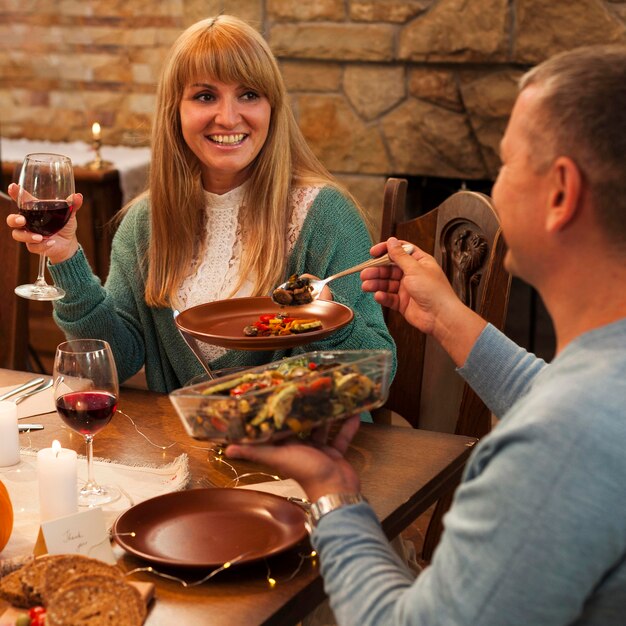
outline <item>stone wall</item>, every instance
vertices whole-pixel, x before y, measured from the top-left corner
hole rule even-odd
[[[2,0],[0,7],[0,120],[2,136],[58,140],[89,140],[91,123],[100,121],[105,144],[147,145],[157,77],[164,55],[176,36],[191,22],[222,11],[245,18],[263,32],[280,61],[301,129],[324,164],[347,184],[378,224],[384,179],[389,175],[426,176],[492,180],[498,167],[498,144],[515,95],[517,78],[527,68],[558,51],[597,42],[626,42],[626,0],[374,0],[131,0]]]

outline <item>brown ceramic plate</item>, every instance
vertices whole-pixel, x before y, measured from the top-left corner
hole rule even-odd
[[[152,498],[132,507],[120,515],[113,525],[113,536],[118,544],[128,552],[155,564],[189,568],[210,568],[220,566],[229,561],[239,564],[271,556],[295,545],[306,536],[304,511],[297,505],[277,495],[247,489],[211,488],[173,492]]]
[[[307,344],[325,338],[352,321],[353,313],[349,307],[333,301],[317,300],[310,304],[293,307],[281,307],[272,301],[270,297],[247,297],[217,301],[192,307],[180,313],[175,320],[178,327],[198,340],[230,349],[247,350],[275,350]],[[243,334],[243,328],[257,321],[260,315],[265,314],[277,313],[281,311],[292,317],[320,319],[323,329],[306,333],[279,336],[261,337],[248,337]]]

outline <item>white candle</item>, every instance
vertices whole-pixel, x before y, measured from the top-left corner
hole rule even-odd
[[[58,440],[54,440],[51,447],[40,450],[37,454],[39,489],[40,516],[41,522],[47,521],[76,513],[78,508],[77,500],[78,496],[77,475],[77,453],[72,450],[62,448]]]
[[[99,123],[98,122],[94,122],[92,126],[92,131],[93,139],[96,140],[100,139],[101,135],[101,128]]]
[[[19,463],[20,459],[20,452],[19,435],[17,415],[17,408],[14,402],[10,401],[0,401],[0,466],[10,466]]]

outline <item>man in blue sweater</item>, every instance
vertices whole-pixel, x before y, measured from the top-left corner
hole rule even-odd
[[[377,302],[400,311],[410,323],[437,339],[455,361],[460,372],[501,421],[475,448],[444,524],[445,530],[430,566],[414,580],[389,547],[370,507],[360,499],[358,477],[342,456],[359,424],[354,418],[345,423],[336,440],[321,448],[296,444],[271,448],[230,446],[229,455],[266,463],[298,480],[314,503],[313,546],[319,551],[325,586],[339,624],[523,626],[579,624],[609,626],[626,623],[626,242],[626,47],[601,46],[574,50],[549,59],[525,75],[501,146],[502,166],[492,194],[508,246],[505,267],[537,288],[552,318],[557,336],[557,355],[549,365],[522,350],[464,306],[453,293],[435,260],[420,251],[406,255],[395,238],[372,248],[377,256],[387,249],[396,267],[367,269],[362,275],[364,290],[375,292]]]

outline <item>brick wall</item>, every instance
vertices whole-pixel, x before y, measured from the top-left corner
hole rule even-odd
[[[2,136],[57,140],[89,140],[92,122],[101,122],[104,143],[147,146],[157,77],[164,55],[178,34],[193,21],[221,12],[232,13],[249,21],[265,35],[280,61],[300,126],[321,160],[350,187],[378,223],[384,178],[393,174],[491,180],[498,166],[497,148],[515,93],[515,81],[522,71],[555,52],[588,43],[626,41],[626,1],[580,0],[573,2],[546,0],[315,0],[204,0],[2,0],[0,7],[0,120]]]

